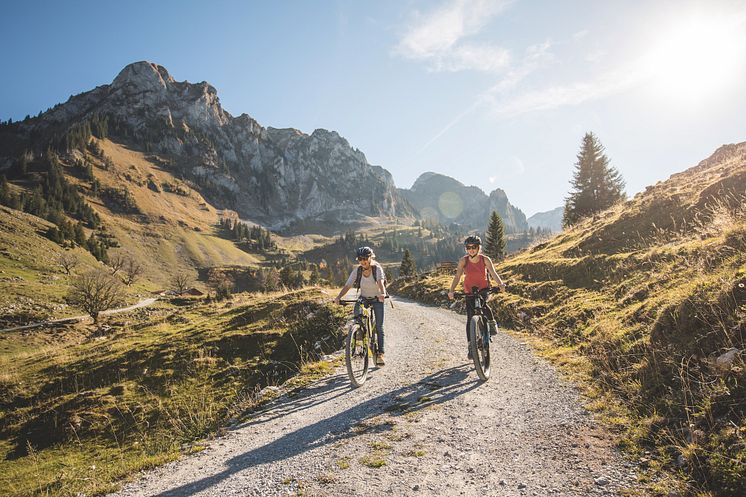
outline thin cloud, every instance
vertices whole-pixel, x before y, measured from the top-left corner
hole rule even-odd
[[[499,117],[512,117],[531,112],[549,110],[567,106],[576,105],[617,95],[648,84],[659,76],[660,68],[656,67],[655,60],[655,48],[626,63],[621,63],[610,69],[586,80],[563,85],[556,85],[507,95],[508,84],[496,85],[481,99],[491,105],[493,114]],[[727,14],[719,13],[711,17],[709,22],[718,25],[720,30],[741,33],[746,22],[746,7]],[[587,53],[584,60],[594,63],[608,59],[607,53],[599,49]],[[661,43],[659,40],[657,44],[660,50]],[[741,60],[734,56],[733,60]]]
[[[528,47],[524,57],[520,64],[510,69],[501,80],[500,80],[481,96],[481,98],[488,96],[507,92],[515,87],[533,72],[553,61],[555,56],[549,51],[552,45],[549,41],[545,42]]]
[[[579,82],[568,85],[557,85],[512,96],[508,99],[493,99],[494,113],[499,116],[512,117],[534,111],[549,110],[570,105],[575,105],[621,93],[637,86],[649,77],[645,72],[638,70],[628,70],[618,69],[605,73],[591,82]]]
[[[589,30],[585,29],[572,34],[572,38],[575,40],[580,40],[584,38],[589,34]]]
[[[487,105],[491,107],[495,106],[496,95],[508,92],[515,87],[530,74],[555,59],[549,50],[552,45],[548,40],[540,44],[533,45],[527,48],[524,58],[518,67],[512,69],[497,83],[477,96],[472,104],[454,118],[425,143],[418,153],[422,153],[448,131],[476,109]]]
[[[477,106],[481,104],[481,100],[479,97],[473,104],[463,111],[452,120],[443,128],[437,133],[427,142],[423,146],[419,151],[418,154],[422,153],[428,148],[444,134],[459,122],[466,116],[475,110]]]
[[[496,71],[501,70],[509,64],[510,59],[508,50],[495,45],[467,43],[462,39],[479,33],[491,19],[502,11],[511,2],[507,0],[456,0],[441,7],[429,14],[421,16],[408,30],[393,52],[404,58],[429,62],[432,71],[460,71],[465,70]]]
[[[433,69],[437,71],[444,71],[455,72],[465,70],[476,70],[489,72],[502,70],[509,65],[510,59],[510,54],[508,50],[498,46],[494,46],[471,44],[462,44],[435,58],[433,62]]]

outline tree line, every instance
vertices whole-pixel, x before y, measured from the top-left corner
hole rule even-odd
[[[19,157],[10,172],[19,181],[37,183],[28,191],[14,192],[9,181],[4,175],[0,177],[0,203],[14,209],[23,211],[49,221],[54,225],[47,230],[46,237],[61,245],[70,242],[86,248],[99,260],[107,261],[107,249],[116,244],[108,237],[101,237],[95,232],[102,227],[100,218],[74,186],[65,177],[62,165],[56,152],[50,148],[39,160],[31,161],[32,154],[24,153]],[[84,227],[95,231],[89,237],[85,236]],[[67,218],[71,218],[78,222],[72,222]]]
[[[238,243],[245,242],[249,243],[251,249],[262,251],[272,250],[277,248],[275,243],[272,239],[271,231],[260,226],[250,226],[245,223],[238,220],[226,217],[219,220],[220,228],[233,240]]]

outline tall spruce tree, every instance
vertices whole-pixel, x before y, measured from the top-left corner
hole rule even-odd
[[[501,260],[505,255],[506,242],[504,235],[505,231],[504,224],[502,220],[496,211],[492,211],[488,228],[486,233],[485,242],[483,249],[484,253],[493,260]]]
[[[618,171],[610,165],[603,146],[593,132],[588,132],[583,138],[580,151],[577,156],[576,166],[571,184],[573,189],[566,200],[563,218],[563,226],[568,227],[583,218],[608,208],[617,202],[626,198],[624,190],[625,183]]]
[[[413,259],[409,250],[405,249],[399,271],[399,275],[403,277],[414,276],[416,273],[416,267],[414,259]]]

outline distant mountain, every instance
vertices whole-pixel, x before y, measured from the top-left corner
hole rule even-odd
[[[69,139],[71,134],[95,121],[113,141],[131,144],[144,151],[165,155],[169,160],[169,168],[180,176],[195,182],[206,199],[217,207],[234,209],[244,218],[277,228],[306,220],[341,221],[354,220],[361,216],[412,217],[413,211],[397,192],[391,174],[381,167],[370,165],[362,152],[353,148],[337,132],[318,129],[309,135],[294,129],[264,128],[248,115],[232,116],[221,107],[215,87],[205,83],[176,82],[163,66],[147,62],[138,62],[126,66],[112,82],[76,96],[38,116],[6,128],[0,137],[0,170],[22,152],[31,149],[45,150],[50,141]]]
[[[507,196],[503,190],[497,189],[491,192],[489,196],[476,186],[466,186],[451,177],[432,172],[426,172],[417,179],[411,189],[398,189],[398,192],[416,208],[422,218],[446,224],[454,222],[462,225],[468,229],[475,229],[482,230],[487,226],[489,217],[493,210],[497,211],[504,223],[508,233],[526,231],[528,227],[524,213],[509,203]]]
[[[564,207],[560,206],[550,211],[536,213],[527,219],[528,227],[537,228],[550,229],[551,231],[556,233],[562,231],[562,222],[564,210]]]

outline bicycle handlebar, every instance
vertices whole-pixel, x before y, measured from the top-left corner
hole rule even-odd
[[[501,287],[490,287],[490,288],[479,290],[479,292],[481,292],[485,291],[489,294],[495,294],[500,292],[501,291]],[[472,296],[475,294],[470,293],[460,292],[454,292],[454,297],[461,297]]]
[[[360,297],[354,300],[339,300],[340,305],[349,304],[354,304],[359,302],[362,303],[370,303],[378,301],[378,297]],[[385,295],[384,299],[389,299],[390,297],[389,295]]]

